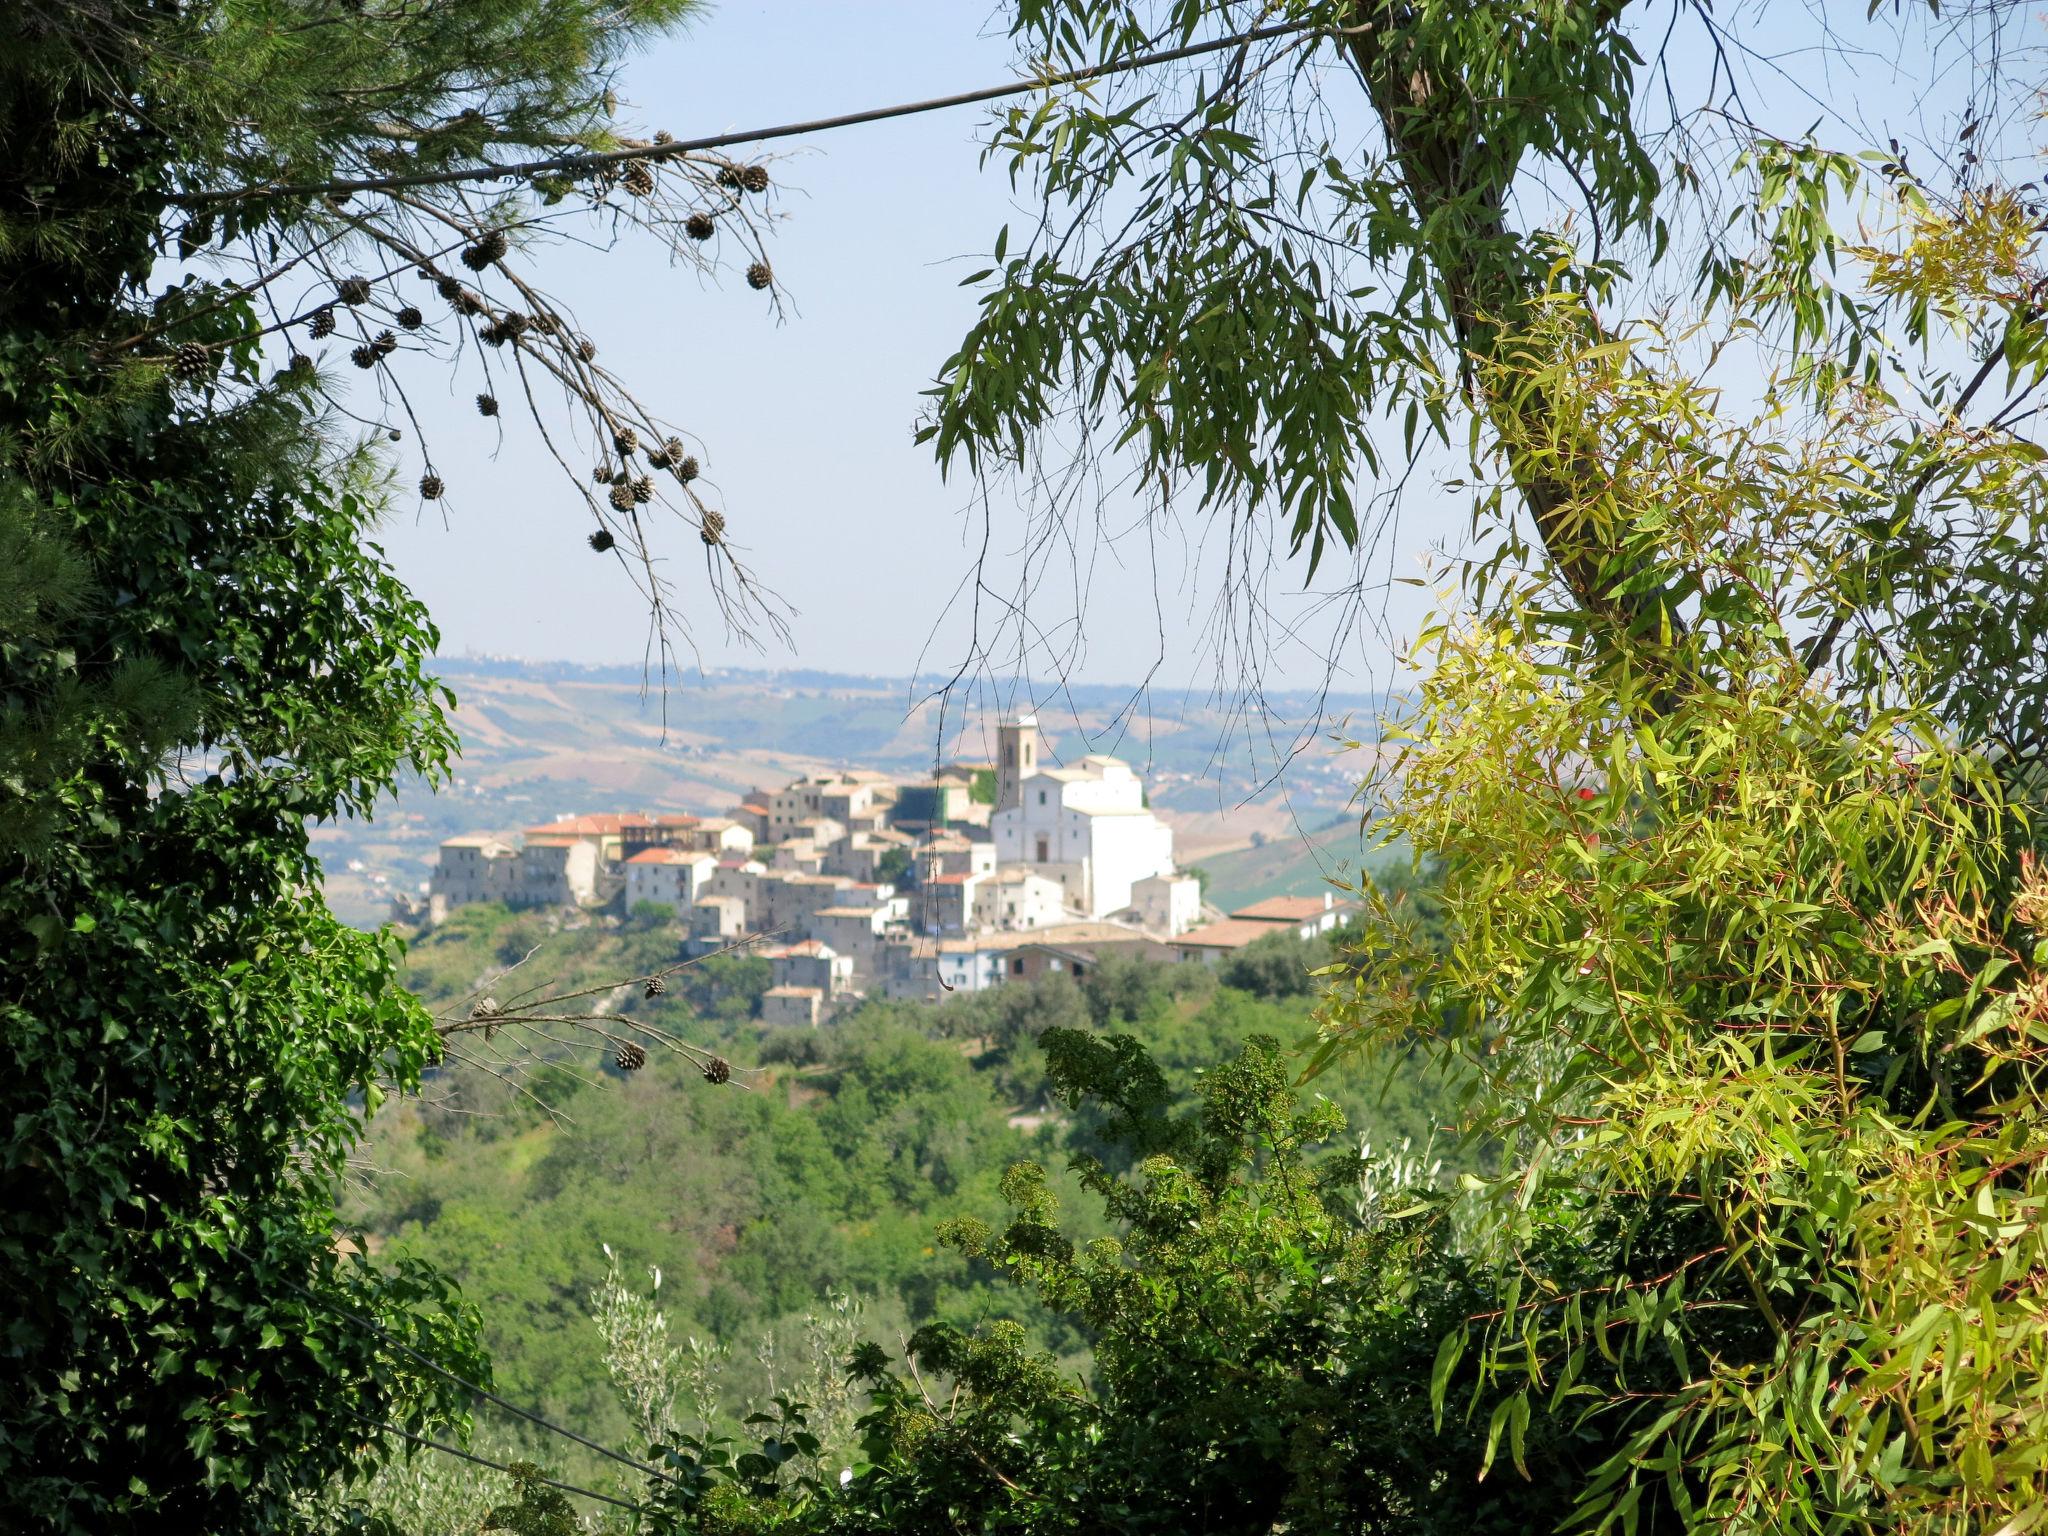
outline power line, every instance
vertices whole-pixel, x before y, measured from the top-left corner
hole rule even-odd
[[[1112,76],[1287,36],[1319,31],[1335,35],[1347,30],[1318,22],[1306,21],[1272,25],[1122,60],[937,97],[759,129],[727,133],[633,149],[561,156],[516,163],[381,177],[210,190],[181,194],[169,200],[184,207],[271,197],[334,195],[495,180],[518,180],[551,173],[587,171],[631,161],[658,161],[700,151],[799,136],[943,110]]]
[[[365,1329],[436,1374],[517,1417],[550,1432],[569,1439],[642,1474],[673,1482],[678,1481],[662,1470],[611,1449],[572,1430],[543,1418],[448,1370],[429,1356],[394,1336],[377,1323],[286,1277],[279,1277],[284,1284],[317,1304]]]
[[[413,1443],[510,1475],[514,1475],[512,1467],[421,1435],[349,1409],[345,1410],[361,1422],[387,1433],[399,1436]],[[641,1506],[630,1501],[554,1479],[535,1472],[532,1478],[548,1486],[636,1512]]]

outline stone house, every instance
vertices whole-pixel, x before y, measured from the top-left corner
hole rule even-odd
[[[771,962],[774,985],[814,988],[827,1000],[835,999],[851,991],[854,974],[853,957],[838,952],[818,939],[809,939],[765,951]]]
[[[489,834],[471,834],[448,839],[440,845],[438,862],[430,883],[429,914],[431,921],[441,922],[452,908],[483,902],[517,903],[518,850],[509,842]]]
[[[1207,924],[1180,935],[1170,941],[1172,949],[1180,959],[1215,964],[1262,938],[1285,929],[1271,923],[1232,917]]]
[[[719,865],[711,854],[664,846],[647,848],[627,859],[624,865],[624,902],[628,912],[643,902],[669,906],[679,914],[685,912],[706,891]]]
[[[976,879],[973,901],[973,921],[979,928],[1001,931],[1041,928],[1063,923],[1068,917],[1067,890],[1063,884],[1034,868],[1001,865],[993,874]]]
[[[1132,905],[1121,915],[1148,931],[1168,937],[1179,935],[1200,924],[1202,913],[1200,881],[1193,875],[1176,873],[1152,874],[1132,883]]]
[[[770,987],[762,995],[759,1022],[768,1027],[815,1027],[819,1024],[825,996],[819,987],[783,984]]]
[[[874,974],[878,966],[884,931],[889,925],[890,913],[886,905],[860,906],[828,906],[816,912],[809,920],[810,933],[838,954],[850,958],[857,974]]]
[[[691,948],[700,954],[724,949],[740,942],[748,935],[744,902],[733,896],[710,895],[697,898],[691,905],[688,913]]]

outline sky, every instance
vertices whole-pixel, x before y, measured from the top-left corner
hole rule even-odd
[[[921,396],[973,316],[974,291],[959,286],[1005,223],[1026,215],[1001,168],[978,163],[989,109],[961,108],[784,142],[772,150],[782,215],[770,247],[786,317],[730,273],[722,284],[672,266],[653,240],[630,234],[607,251],[562,244],[540,255],[538,269],[637,395],[692,433],[736,548],[795,611],[789,643],[757,652],[726,637],[714,612],[692,615],[702,663],[944,676],[972,654],[967,613],[958,598],[987,520],[996,570],[1012,572],[1024,514],[1002,486],[983,503],[966,479],[942,480],[929,451],[911,441]],[[638,662],[647,644],[647,618],[617,564],[584,548],[587,514],[514,409],[487,423],[474,410],[475,377],[457,376],[443,397],[414,398],[449,492],[444,514],[416,515],[405,496],[382,534],[387,553],[442,626],[444,651],[602,664]],[[621,83],[621,125],[688,138],[945,94],[1014,77],[1014,50],[982,6],[957,0],[787,0],[775,5],[726,0],[631,62]],[[1045,677],[1057,654],[1076,681],[1132,684],[1152,673],[1155,693],[1235,686],[1245,678],[1217,623],[1218,540],[1192,522],[1155,541],[1137,535],[1097,548],[1075,580],[1047,582],[1030,614],[1046,640],[1021,658],[1002,652],[993,665]],[[1302,596],[1304,562],[1273,552],[1278,627],[1303,626],[1261,660],[1264,684],[1366,691],[1404,681],[1397,657],[1447,583],[1430,553],[1459,547],[1468,505],[1426,471],[1406,494],[1401,523],[1374,553],[1363,613]],[[1800,65],[1801,28],[1827,9],[1781,4],[1750,34],[1782,47],[1790,67],[1748,65],[1752,93],[1779,96],[1803,129],[1824,97],[1874,132],[1900,82],[1884,65],[1853,69],[1838,57]],[[682,561],[698,555],[688,528],[676,527],[667,547]]]
[[[1020,209],[1001,170],[978,164],[988,110],[967,107],[779,144],[772,162],[784,218],[772,235],[772,262],[790,308],[783,322],[733,274],[720,286],[671,266],[652,240],[630,235],[605,252],[558,246],[538,258],[551,290],[571,305],[608,365],[660,412],[692,432],[738,548],[795,610],[790,643],[758,651],[729,642],[710,613],[695,629],[705,665],[789,666],[890,675],[949,672],[969,655],[968,612],[955,598],[989,520],[996,569],[1009,573],[1023,518],[1000,488],[983,507],[968,479],[942,480],[929,449],[911,441],[924,391],[973,318],[973,292],[958,285]],[[440,623],[444,650],[593,663],[638,662],[647,621],[617,566],[582,548],[588,516],[508,406],[503,436],[472,407],[475,378],[415,403],[449,491],[445,515],[417,516],[407,496],[381,534],[388,554]],[[686,138],[916,99],[1014,78],[1012,46],[960,0],[757,4],[727,2],[631,62],[621,85],[621,121]],[[1082,682],[1135,683],[1163,658],[1160,683],[1204,690],[1215,681],[1215,547],[1188,541],[1125,540],[1098,553],[1086,573],[1084,645],[1071,647],[1074,582],[1051,582],[1034,617],[1050,638],[1024,665],[1042,673],[1056,650]],[[1311,632],[1275,651],[1270,682],[1319,685],[1333,657],[1347,691],[1383,683],[1392,653],[1381,626],[1307,602]],[[1374,577],[1419,576],[1430,534],[1412,515],[1400,552],[1382,555]],[[1414,624],[1425,603],[1405,586],[1373,604]],[[1306,567],[1297,561],[1276,574],[1281,595],[1301,588]],[[686,527],[669,541],[680,559],[698,553]]]

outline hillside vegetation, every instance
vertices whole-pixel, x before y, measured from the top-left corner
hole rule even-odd
[[[1063,1105],[1051,1090],[1038,1040],[1051,1028],[1131,1038],[1153,1055],[1176,1099],[1186,1101],[1203,1069],[1231,1058],[1254,1035],[1294,1040],[1306,1031],[1312,968],[1330,959],[1329,945],[1280,936],[1223,968],[1107,963],[1078,985],[1065,976],[935,1003],[872,1001],[822,1029],[764,1032],[749,1016],[767,980],[765,961],[723,955],[681,973],[657,1000],[627,992],[621,1011],[731,1058],[733,1080],[714,1086],[690,1062],[658,1052],[635,1073],[587,1060],[541,1063],[516,1086],[474,1067],[445,1070],[420,1097],[376,1118],[351,1212],[377,1250],[434,1260],[482,1310],[499,1390],[590,1432],[617,1437],[627,1428],[588,1317],[611,1256],[641,1286],[653,1268],[675,1330],[721,1366],[727,1415],[779,1387],[808,1336],[804,1318],[859,1312],[861,1335],[892,1343],[923,1324],[1011,1318],[1065,1359],[1083,1358],[1089,1341],[933,1238],[941,1219],[999,1219],[1004,1172],[1019,1161],[1039,1162],[1071,1197],[1070,1157],[1104,1152],[1100,1110]],[[439,1007],[462,1008],[479,987],[582,985],[651,971],[676,958],[669,931],[625,924],[551,933],[546,917],[474,906],[412,946],[410,982]],[[1325,1074],[1315,1085],[1373,1145],[1427,1144],[1445,1111],[1438,1082],[1358,1072]]]

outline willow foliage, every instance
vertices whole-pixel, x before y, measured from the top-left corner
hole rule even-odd
[[[1697,360],[1714,350],[1642,325],[1595,342],[1566,299],[1564,321],[1542,306],[1487,381],[1510,405],[1496,461],[1524,477],[1586,437],[1601,441],[1615,474],[1557,509],[1565,524],[1610,547],[1609,590],[1655,595],[1645,622],[1617,631],[1555,602],[1555,569],[1506,536],[1475,575],[1473,603],[1424,637],[1425,680],[1383,784],[1390,826],[1440,871],[1452,945],[1440,963],[1405,947],[1391,924],[1325,1008],[1325,1052],[1422,1036],[1472,1069],[1467,1128],[1504,1150],[1500,1175],[1468,1192],[1501,1280],[1502,1306],[1444,1340],[1444,1363],[1475,1351],[1487,1381],[1516,1388],[1488,1411],[1489,1431],[1515,1460],[1532,1403],[1614,1424],[1618,1449],[1582,1490],[1577,1522],[1634,1531],[1653,1504],[1697,1530],[2028,1531],[2048,1505],[2048,1340],[2041,1207],[2048,1190],[2048,865],[2040,861],[2037,670],[2045,632],[2030,593],[2003,607],[2011,638],[1983,621],[2044,547],[2038,449],[2014,434],[1963,428],[1950,402],[1887,386],[1877,374],[1796,367],[1769,378],[1756,414],[1735,420]],[[1865,345],[1888,306],[1970,327],[2003,323],[2014,377],[2037,377],[2038,321],[2011,301],[2012,227],[1971,202],[1943,214],[1908,192],[1866,264]],[[1657,1276],[1565,1286],[1531,1252],[1535,1212],[1562,1190],[1644,1219],[1675,1201],[1699,1212],[1694,1245]],[[1805,279],[1764,261],[1730,297],[1737,324]],[[1939,514],[1953,539],[1937,571],[1881,539]],[[1820,666],[1846,593],[1886,595]],[[1436,1408],[1453,1418],[1471,1402],[1443,1378]],[[1538,392],[1549,408],[1536,419],[1515,404]],[[1945,603],[1910,606],[1939,581]]]

